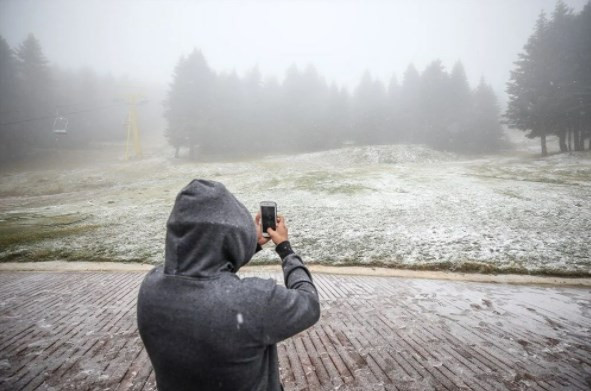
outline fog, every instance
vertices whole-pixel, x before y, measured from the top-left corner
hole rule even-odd
[[[157,362],[196,362],[190,352],[210,352],[215,367],[209,380],[207,365],[183,379],[179,370],[172,375],[186,386],[199,379],[225,390],[239,383],[247,361],[266,365],[259,389],[281,377],[283,390],[590,389],[591,368],[591,0],[360,0],[356,1],[0,0],[0,390],[156,390]],[[256,225],[265,201],[273,201],[279,216],[276,233],[267,241]],[[248,355],[265,344],[265,361],[223,356],[233,350],[213,348],[223,342],[248,343]],[[170,345],[149,345],[155,327],[139,333],[150,317]],[[185,322],[204,333],[166,333],[166,325]],[[143,306],[148,297],[174,297],[176,305]],[[180,357],[162,360],[157,355],[171,353],[181,340]],[[232,362],[230,383],[219,369]],[[318,288],[322,316],[318,319],[314,282]],[[268,280],[237,283],[235,278],[258,277]],[[224,288],[237,300],[221,303]],[[206,297],[206,301],[193,300],[186,288]],[[273,348],[267,344],[297,333]],[[170,291],[149,292],[160,283]],[[195,343],[210,338],[204,351]],[[256,382],[244,378],[242,389]],[[309,331],[298,329],[318,321]]]
[[[166,218],[178,191],[195,177],[223,182],[255,214],[261,200],[274,200],[288,217],[295,247],[317,263],[380,265],[407,268],[589,276],[591,253],[589,244],[591,164],[591,1],[521,1],[196,2],[158,1],[0,1],[0,262],[37,260],[162,262]],[[258,254],[255,263],[275,262],[276,255],[268,249]]]
[[[502,99],[511,66],[533,28],[539,11],[551,12],[555,4],[554,0],[486,1],[452,0],[387,1],[104,1],[56,1],[3,0],[0,4],[0,33],[13,48],[31,32],[39,39],[50,62],[63,67],[76,68],[84,66],[116,75],[127,75],[145,82],[168,83],[178,58],[196,48],[201,49],[214,70],[244,72],[257,64],[263,74],[282,78],[287,68],[293,63],[303,66],[313,63],[322,75],[352,89],[366,70],[384,82],[388,82],[394,72],[400,78],[410,62],[421,70],[434,59],[439,59],[450,69],[457,60],[463,61],[470,82],[475,85],[483,75]],[[579,12],[585,0],[570,0],[565,3]]]

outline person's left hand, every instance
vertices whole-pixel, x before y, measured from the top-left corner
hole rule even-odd
[[[261,220],[260,222],[261,217],[260,212],[256,214],[255,221],[255,222],[257,233],[257,241],[260,246],[262,246],[267,243],[270,239],[270,237],[266,238],[262,236],[262,231]]]

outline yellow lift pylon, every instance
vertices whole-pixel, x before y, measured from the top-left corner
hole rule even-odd
[[[137,107],[139,96],[136,94],[130,94],[126,96],[126,100],[128,107],[127,132],[127,138],[125,154],[125,160],[129,160],[130,156],[130,152],[133,143],[133,149],[135,153],[135,158],[142,158],[142,149],[141,145],[140,132],[138,122]]]

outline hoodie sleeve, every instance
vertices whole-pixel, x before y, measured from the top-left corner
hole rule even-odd
[[[310,273],[299,256],[292,251],[288,241],[278,244],[276,250],[282,258],[282,265],[286,287],[275,285],[272,289],[265,309],[266,321],[263,327],[263,339],[266,344],[273,344],[290,337],[314,325],[320,317],[320,310],[318,294]]]

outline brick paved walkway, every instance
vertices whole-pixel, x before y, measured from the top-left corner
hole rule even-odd
[[[407,279],[387,277],[364,277],[317,274],[315,278],[322,301],[322,319],[316,326],[279,345],[281,374],[286,390],[393,390],[397,389],[540,390],[589,390],[591,386],[591,294],[589,289],[561,288]],[[152,369],[136,329],[135,308],[137,291],[144,274],[132,272],[1,272],[0,277],[0,390],[154,390],[155,384]],[[261,277],[279,279],[279,274],[267,273]]]

